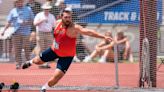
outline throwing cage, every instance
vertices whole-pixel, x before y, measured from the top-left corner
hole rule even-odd
[[[140,72],[139,87],[144,87],[144,82],[146,82],[149,88],[150,87],[156,87],[156,76],[157,76],[156,72],[156,68],[157,62],[156,64],[157,48],[157,33],[158,29],[157,14],[157,1],[155,0],[140,0],[140,60]],[[145,42],[144,38],[147,38]],[[146,78],[144,81],[143,78]]]

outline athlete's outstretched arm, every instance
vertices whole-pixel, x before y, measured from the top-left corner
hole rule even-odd
[[[112,40],[112,38],[110,37],[105,36],[91,29],[84,28],[78,25],[75,26],[77,27],[75,27],[77,32],[81,34],[90,36],[94,37],[99,38],[110,40]]]

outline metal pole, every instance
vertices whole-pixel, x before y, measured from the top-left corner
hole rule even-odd
[[[114,55],[115,69],[115,78],[116,84],[116,88],[119,88],[119,82],[118,69],[118,55],[117,51],[118,53],[117,48],[117,44],[115,44],[114,47]],[[114,30],[114,38],[115,38],[116,38],[117,30]],[[113,39],[115,40],[116,40],[116,39]]]

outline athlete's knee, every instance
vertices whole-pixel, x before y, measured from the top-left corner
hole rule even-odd
[[[64,75],[65,74],[62,70],[58,69],[56,69],[55,72],[54,77],[53,75],[54,80],[58,80],[57,81],[61,79]]]

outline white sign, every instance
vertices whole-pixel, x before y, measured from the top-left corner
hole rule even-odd
[[[137,13],[135,12],[104,12],[104,17],[105,15],[104,19],[107,20],[116,20],[123,21],[121,20],[126,21],[132,20],[130,21],[136,21],[137,19]]]
[[[134,21],[139,20],[140,16],[136,14],[138,13],[136,12],[113,12],[105,11],[104,14],[104,20],[107,21]],[[159,20],[160,14],[161,13],[157,12],[157,20]]]

